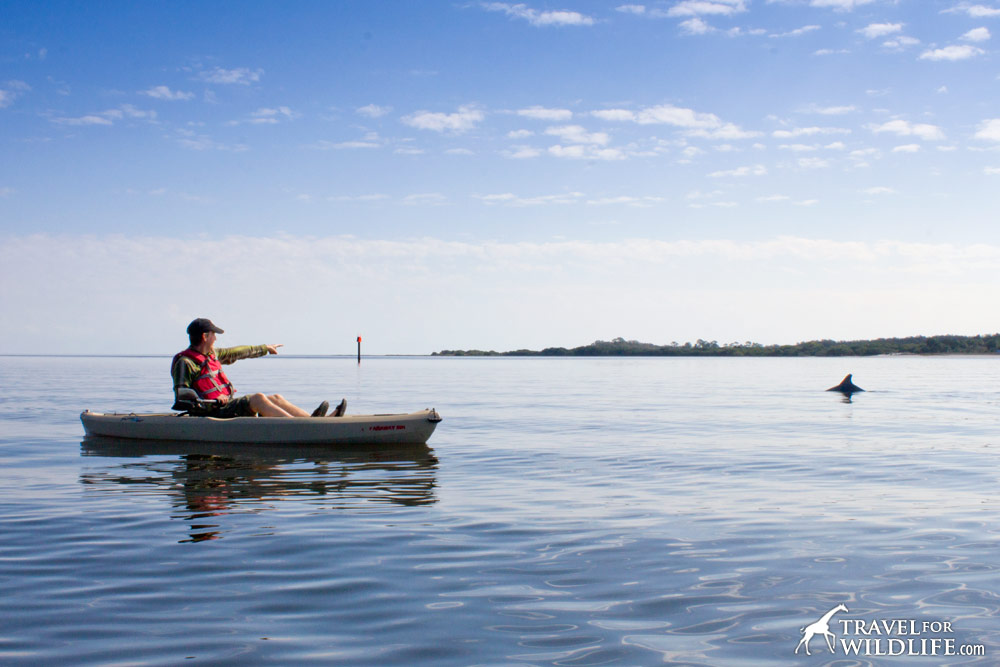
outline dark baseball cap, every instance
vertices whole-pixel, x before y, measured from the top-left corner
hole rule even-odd
[[[187,329],[187,334],[199,334],[207,332],[224,333],[224,330],[216,326],[210,319],[204,318],[197,318],[190,323]]]

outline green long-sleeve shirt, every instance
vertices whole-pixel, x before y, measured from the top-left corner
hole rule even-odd
[[[191,359],[180,355],[172,365],[171,370],[174,391],[176,400],[177,389],[186,387],[193,388],[194,379],[199,375],[200,367],[198,363]],[[268,354],[267,345],[256,345],[240,346],[225,348],[219,348],[215,350],[215,356],[221,364],[228,365],[242,359],[261,357]]]

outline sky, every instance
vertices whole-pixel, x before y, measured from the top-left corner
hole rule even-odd
[[[0,354],[172,354],[186,345],[186,323],[207,316],[226,330],[219,344],[283,343],[289,354],[353,354],[359,334],[369,354],[424,354],[444,349],[536,349],[623,338],[660,344],[705,340],[765,343],[996,332],[1000,285],[1000,61],[1000,2],[993,0],[670,0],[663,2],[185,2],[0,2]]]

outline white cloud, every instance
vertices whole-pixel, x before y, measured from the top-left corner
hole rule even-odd
[[[667,15],[673,17],[686,17],[705,15],[719,15],[728,16],[746,11],[746,6],[744,0],[682,0],[668,10]]]
[[[472,129],[484,119],[485,115],[480,109],[470,106],[464,106],[454,113],[419,111],[402,118],[403,123],[415,128],[443,132],[461,133]]]
[[[360,115],[372,118],[378,118],[386,115],[392,111],[392,106],[382,106],[374,104],[370,104],[358,108],[354,111]]]
[[[700,18],[695,17],[684,21],[680,24],[681,28],[688,34],[695,35],[704,35],[715,30],[706,22]]]
[[[808,25],[783,33],[770,34],[769,37],[773,38],[798,37],[820,29],[822,27],[818,25]]]
[[[528,7],[524,4],[513,4],[498,2],[491,2],[483,5],[486,10],[502,12],[512,17],[526,20],[530,24],[537,27],[558,26],[587,26],[595,24],[595,19],[577,12],[564,10],[552,11],[541,11]]]
[[[468,156],[475,155],[475,152],[469,149],[463,148],[454,148],[443,151],[448,155],[457,155]]]
[[[888,49],[895,50],[902,50],[920,44],[920,40],[915,38],[903,35],[901,35],[893,39],[883,42],[882,46]]]
[[[151,110],[142,110],[130,104],[124,104],[118,108],[79,117],[54,117],[50,119],[54,123],[71,126],[112,126],[116,121],[128,118],[133,119],[146,120],[151,122],[155,120],[157,116],[156,112]]]
[[[539,106],[535,106],[518,110],[517,115],[533,119],[551,121],[565,121],[571,119],[573,115],[572,111],[566,109],[546,108]]]
[[[375,132],[368,132],[362,139],[339,142],[334,142],[322,139],[309,147],[320,150],[370,149],[375,148],[380,148],[386,144]]]
[[[720,196],[725,193],[721,190],[716,190],[708,192],[703,192],[699,190],[689,192],[685,197],[687,200],[696,200],[694,201],[711,199]]]
[[[23,81],[18,81],[8,81],[0,90],[0,109],[4,109],[10,106],[18,98],[25,93],[32,89],[31,87]]]
[[[626,156],[621,150],[610,148],[597,148],[596,146],[575,144],[568,146],[557,145],[549,147],[548,152],[552,156],[560,158],[579,159],[616,160],[623,160]]]
[[[814,7],[831,8],[837,11],[852,11],[854,8],[872,3],[875,0],[811,0],[810,4]]]
[[[172,91],[168,86],[160,85],[141,92],[141,94],[157,99],[169,101],[186,101],[194,98],[194,93],[181,91]]]
[[[368,141],[355,140],[335,143],[329,142],[320,142],[319,147],[325,149],[338,149],[377,148],[381,147],[381,144]]]
[[[517,199],[517,196],[512,193],[500,193],[502,194],[479,195],[474,195],[484,203],[489,205],[504,204],[509,203]]]
[[[945,10],[941,13],[951,13],[964,12],[973,18],[991,18],[1000,16],[1000,8],[990,7],[982,5],[970,5],[966,1],[953,8]]]
[[[529,137],[534,136],[535,133],[530,130],[522,129],[508,132],[506,136],[511,139],[521,139]]]
[[[987,175],[1000,175],[1000,167],[984,167],[983,172]]]
[[[935,61],[957,61],[964,60],[986,53],[981,49],[971,45],[954,45],[926,51],[919,56],[919,59]]]
[[[830,165],[829,161],[816,157],[811,157],[807,158],[799,158],[797,163],[800,168],[807,169],[820,169],[829,167]]]
[[[789,150],[795,152],[808,152],[817,150],[817,146],[813,145],[801,144],[784,144],[779,146],[779,150]]]
[[[599,110],[590,112],[590,115],[600,118],[607,121],[622,122],[632,121],[633,122],[637,122],[637,115],[632,111],[624,109],[607,109],[605,110]]]
[[[600,132],[589,133],[582,126],[576,125],[567,126],[549,127],[544,131],[547,135],[560,137],[563,141],[574,144],[587,144],[606,145],[609,141],[609,137],[606,133]]]
[[[412,194],[403,198],[403,204],[410,206],[440,206],[448,203],[448,198],[444,195],[440,193],[422,193],[418,194]]]
[[[240,121],[231,121],[229,125],[237,125],[242,123],[253,124],[277,124],[283,120],[288,120],[298,117],[298,114],[286,106],[282,106],[275,108],[261,108],[251,113],[247,119]]]
[[[988,119],[981,122],[975,135],[976,140],[977,139],[1000,142],[1000,118]]]
[[[4,109],[10,106],[18,98],[25,93],[31,90],[31,86],[22,81],[15,80],[6,82],[0,90],[0,109]]]
[[[622,205],[639,208],[648,208],[665,200],[662,197],[650,196],[637,197],[633,196],[619,196],[615,197],[609,197],[587,200],[585,204],[594,206],[617,205]]]
[[[709,177],[714,178],[729,177],[762,176],[766,175],[768,171],[766,167],[760,164],[752,166],[745,166],[730,170],[723,170],[710,173]]]
[[[187,149],[199,151],[213,151],[244,152],[250,149],[244,144],[226,144],[216,141],[209,136],[204,134],[199,134],[190,130],[183,129],[178,131],[178,143]]]
[[[388,195],[376,193],[371,194],[359,195],[343,195],[327,197],[327,201],[336,202],[344,202],[349,203],[360,202],[365,203],[370,202],[383,201],[389,199]]]
[[[483,347],[501,350],[584,342],[600,337],[609,320],[628,335],[654,342],[688,319],[696,323],[669,336],[694,339],[718,326],[742,339],[742,332],[769,325],[761,342],[791,342],[825,337],[870,338],[900,330],[920,333],[947,321],[958,332],[989,332],[996,323],[981,305],[997,301],[996,275],[1000,267],[1000,246],[988,243],[915,243],[899,241],[837,241],[826,238],[770,237],[751,241],[720,238],[665,240],[646,238],[604,241],[461,241],[440,238],[364,239],[341,236],[209,237],[194,243],[182,238],[127,236],[44,235],[0,238],[0,284],[18,284],[19,290],[0,290],[0,309],[24,315],[0,320],[2,352],[106,353],[108,330],[124,330],[141,320],[146,335],[125,340],[119,354],[148,354],[171,349],[192,317],[175,287],[219,256],[228,257],[229,280],[241,285],[263,274],[271,277],[252,292],[236,290],[212,318],[232,331],[264,331],[295,354],[329,354],[341,339],[348,353],[363,321],[370,353],[427,353],[447,347]],[[315,308],[316,285],[337,285],[341,298],[336,309]],[[104,300],[116,298],[121,307],[96,311],[82,293]],[[427,295],[450,305],[427,319]],[[399,327],[401,321],[427,322],[427,327]],[[47,280],[23,281],[20,277],[36,274],[50,276]],[[684,283],[690,289],[664,290],[663,285]],[[552,303],[560,303],[559,317],[552,317]],[[310,326],[302,327],[302,313],[308,313]]]
[[[502,205],[516,207],[520,207],[573,204],[581,202],[584,194],[580,192],[572,192],[549,195],[541,195],[530,197],[519,196],[509,192],[505,193],[475,196],[486,205]]]
[[[903,26],[899,23],[874,23],[855,31],[869,39],[873,39],[891,34],[897,33],[901,31]]]
[[[633,122],[641,125],[660,124],[669,125],[686,129],[689,136],[720,140],[731,140],[744,139],[759,136],[760,132],[744,130],[733,123],[725,123],[716,115],[670,105],[661,105],[653,107],[647,107],[635,112],[624,109],[612,109],[593,111],[592,115],[608,121]]]
[[[755,36],[762,36],[767,34],[767,30],[761,28],[747,29],[738,26],[729,29],[725,31],[725,34],[730,37],[736,37],[744,35]]]
[[[862,190],[861,193],[874,196],[877,195],[881,195],[896,194],[895,190],[889,187],[883,186],[874,186]]]
[[[788,139],[806,136],[840,134],[850,134],[851,130],[845,128],[833,127],[825,127],[811,126],[813,127],[795,128],[784,130],[777,130],[771,133],[774,138]]]
[[[274,108],[262,107],[250,115],[255,118],[272,118],[276,117],[293,118],[299,115],[286,106],[281,106]]]
[[[827,49],[821,49],[814,51],[812,55],[817,56],[823,56],[839,54],[847,54],[851,52],[846,49],[841,49],[837,50],[831,49],[825,48]]]
[[[972,42],[981,42],[991,40],[991,34],[987,27],[980,27],[970,30],[962,35],[961,39]]]
[[[691,109],[676,107],[672,105],[662,105],[654,107],[646,107],[635,113],[622,110],[611,110],[594,113],[607,120],[631,120],[641,125],[654,124],[664,124],[691,129],[713,129],[722,125],[721,120],[713,114],[697,112]]]
[[[923,140],[934,141],[944,140],[945,136],[943,132],[939,127],[928,124],[913,124],[904,120],[894,120],[878,125],[872,125],[868,126],[871,131],[877,134],[887,132],[895,134],[899,136],[915,136]]]
[[[225,84],[250,85],[259,81],[264,71],[260,69],[254,70],[247,68],[239,68],[227,70],[219,67],[213,69],[200,72],[199,77],[202,80],[210,83]]]
[[[644,15],[646,12],[646,7],[643,5],[627,4],[616,7],[616,11],[624,13],[630,13],[636,15]]]
[[[804,110],[805,113],[813,113],[823,115],[843,115],[852,113],[857,111],[856,107],[852,105],[831,106],[823,107],[816,105],[812,105]]]
[[[0,187],[0,198],[5,198],[14,194],[16,194],[16,190],[12,188],[8,187]]]
[[[57,117],[50,119],[57,124],[72,126],[90,126],[94,125],[109,126],[114,124],[111,118],[102,114],[91,114],[78,117]]]
[[[527,146],[516,146],[511,149],[502,152],[502,156],[512,159],[528,159],[535,158],[541,155],[542,151],[538,148]]]
[[[893,148],[891,152],[898,153],[915,153],[921,151],[921,146],[918,144],[906,144],[904,145],[900,145]]]
[[[820,201],[817,199],[808,199],[795,201],[787,195],[777,194],[773,195],[756,197],[755,201],[759,203],[784,203],[786,202],[796,206],[808,207],[817,205]]]
[[[863,168],[870,167],[869,159],[880,159],[882,155],[880,150],[875,148],[868,148],[866,149],[860,149],[852,151],[848,154],[849,158],[854,161],[854,168]]]
[[[115,118],[130,118],[147,120],[151,121],[156,119],[157,113],[151,110],[142,110],[130,104],[124,104],[119,107],[118,114],[115,115]],[[110,114],[114,112],[106,112]]]
[[[697,137],[715,140],[735,140],[752,138],[760,136],[761,132],[744,130],[738,126],[732,123],[725,123],[718,127],[710,129],[698,129],[690,130],[687,134],[693,137]]]

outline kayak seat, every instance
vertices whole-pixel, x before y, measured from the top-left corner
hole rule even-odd
[[[212,399],[203,399],[199,397],[196,391],[190,388],[181,388],[177,390],[177,399],[170,409],[194,414],[206,412],[217,405],[219,401]]]

